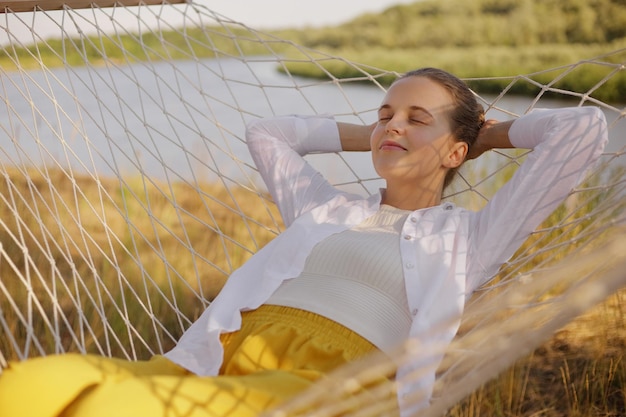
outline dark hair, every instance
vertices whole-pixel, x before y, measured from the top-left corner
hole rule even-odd
[[[446,89],[451,95],[454,101],[455,105],[449,116],[452,133],[456,139],[467,143],[469,148],[474,144],[481,128],[485,120],[485,113],[483,108],[478,102],[475,95],[464,82],[457,77],[443,70],[435,68],[422,68],[405,73],[398,80],[410,77],[425,77],[437,83]],[[453,180],[456,174],[458,168],[453,168],[448,171],[444,180],[443,188],[445,189]]]

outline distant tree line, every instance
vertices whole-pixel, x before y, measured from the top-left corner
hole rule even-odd
[[[409,49],[421,47],[466,47],[492,45],[511,46],[563,43],[589,44],[610,42],[626,37],[626,0],[428,0],[404,5],[397,5],[377,14],[366,14],[339,26],[307,30],[300,33],[300,42],[315,49],[321,47],[363,49],[374,47]]]
[[[422,0],[412,4],[398,5],[376,14],[365,14],[339,26],[282,31],[279,36],[305,46],[351,61],[387,70],[402,72],[422,66],[437,66],[469,80],[471,86],[479,91],[497,93],[506,87],[511,93],[535,95],[541,90],[539,84],[583,94],[590,91],[593,98],[620,103],[626,102],[626,70],[613,74],[615,67],[590,63],[578,66],[564,76],[559,75],[572,64],[598,57],[604,62],[618,64],[626,62],[626,0]],[[328,74],[341,78],[359,77],[362,73],[360,69],[339,59],[315,64],[304,62],[288,63],[285,67],[291,73],[306,77],[327,78]],[[535,74],[510,86],[511,78],[522,74]],[[595,85],[606,77],[611,78],[599,87]],[[378,79],[386,83],[392,78]],[[555,68],[563,70],[546,71]]]

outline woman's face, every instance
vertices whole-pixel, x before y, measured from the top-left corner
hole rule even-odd
[[[392,182],[417,185],[434,189],[443,186],[443,180],[448,169],[460,165],[465,157],[466,145],[455,140],[451,132],[449,116],[454,107],[453,98],[444,87],[425,77],[411,76],[397,81],[390,87],[378,112],[378,123],[373,132],[370,140],[374,167],[379,175],[387,181],[388,187]]]

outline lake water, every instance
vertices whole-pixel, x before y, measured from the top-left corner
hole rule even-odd
[[[286,76],[276,71],[276,62],[252,59],[247,62],[232,60],[219,60],[143,63],[121,66],[69,68],[2,74],[0,94],[6,110],[0,114],[0,159],[3,163],[23,165],[57,164],[102,175],[131,175],[140,172],[159,179],[216,179],[216,173],[237,180],[248,178],[256,181],[242,138],[246,123],[259,116],[299,113],[330,113],[345,121],[372,122],[383,95],[382,88],[360,83],[325,83]],[[340,158],[311,157],[312,163],[320,165],[333,182],[350,182],[357,178],[376,178],[366,154],[345,154]],[[496,102],[497,109],[489,110],[488,117],[504,120],[515,114],[523,114],[533,103],[533,97],[506,96]],[[626,120],[616,120],[616,111],[604,110],[611,125],[609,153],[623,150],[626,144]],[[538,107],[559,107],[577,105],[577,101],[542,99]],[[368,189],[375,189],[380,185],[376,180],[366,181]],[[494,96],[483,96],[487,103],[492,103]],[[238,161],[232,164],[233,155]]]

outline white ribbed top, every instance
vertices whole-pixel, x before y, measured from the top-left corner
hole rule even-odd
[[[284,282],[266,303],[304,309],[329,318],[355,331],[383,351],[388,351],[407,337],[412,321],[408,305],[404,282],[399,249],[399,234],[406,218],[410,212],[383,205],[377,213],[352,229],[331,236],[317,244],[307,259],[303,271],[299,277]]]

